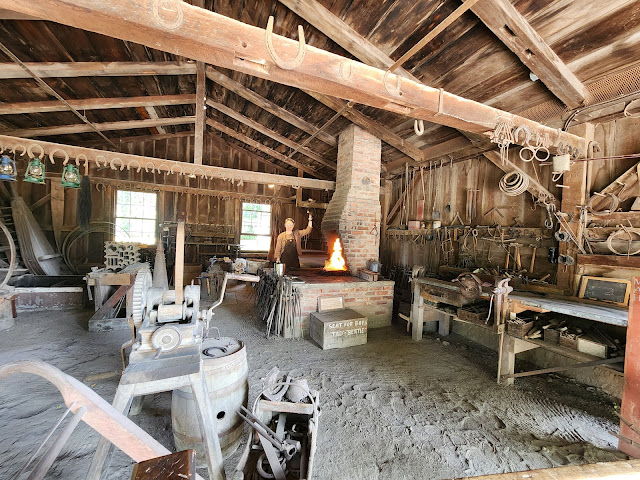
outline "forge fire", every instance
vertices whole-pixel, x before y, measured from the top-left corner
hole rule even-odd
[[[342,253],[342,246],[339,238],[337,238],[333,244],[331,255],[329,260],[325,262],[324,271],[347,271],[346,261]]]

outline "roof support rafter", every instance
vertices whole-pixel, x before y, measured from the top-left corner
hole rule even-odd
[[[538,123],[452,94],[435,88],[425,86],[384,71],[311,46],[301,46],[298,41],[271,34],[272,42],[281,57],[294,58],[303,47],[305,51],[303,62],[291,70],[280,68],[274,55],[267,45],[267,31],[183,2],[176,2],[170,18],[149,8],[149,2],[144,0],[41,0],[37,2],[24,2],[20,0],[5,0],[4,8],[25,14],[40,17],[44,15],[52,21],[142,44],[154,48],[298,88],[347,99],[359,103],[478,134],[489,136],[501,122],[526,127],[552,139],[551,151],[555,152],[559,143],[571,146],[584,156],[587,150],[587,140]]]
[[[97,76],[146,76],[169,75],[196,75],[196,62],[168,62],[69,62],[65,63],[31,62],[24,62],[28,68],[41,78],[63,78]],[[20,67],[12,63],[0,63],[0,79],[17,79],[32,78]]]
[[[333,190],[336,182],[330,181],[313,179],[220,167],[209,165],[195,165],[191,163],[107,151],[16,137],[0,135],[0,148],[6,151],[16,151],[20,155],[31,147],[37,145],[42,148],[44,153],[42,157],[50,158],[52,153],[59,162],[67,155],[72,160],[84,155],[79,159],[82,166],[86,160],[90,167],[109,168],[122,170],[129,169],[150,171],[166,174],[186,175],[192,177],[240,181],[267,185],[271,184],[322,190]]]
[[[589,94],[586,87],[573,73],[529,23],[512,4],[510,0],[485,0],[471,6],[471,9],[486,26],[537,76],[557,98],[570,108],[575,108],[583,104]],[[468,3],[473,0],[462,0]]]

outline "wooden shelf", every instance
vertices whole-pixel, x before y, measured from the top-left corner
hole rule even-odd
[[[534,344],[541,348],[562,356],[575,360],[582,363],[590,362],[600,360],[602,360],[602,358],[575,350],[571,348],[537,339],[524,339],[520,337],[512,337],[526,342]],[[602,367],[608,368],[622,372],[622,361],[619,367],[608,365],[602,365]]]

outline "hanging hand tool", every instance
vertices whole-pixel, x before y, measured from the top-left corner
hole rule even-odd
[[[436,211],[436,205],[438,189],[441,188],[441,183],[438,184],[438,188],[437,187],[436,189],[435,178],[436,172],[434,172],[434,182],[433,197],[432,220],[436,220],[440,219],[440,211]],[[433,167],[437,169],[437,164]],[[441,172],[437,172],[438,174]]]
[[[532,251],[532,255],[529,269],[529,273],[533,273],[537,250],[537,245],[533,244],[529,246],[531,246],[533,250]]]

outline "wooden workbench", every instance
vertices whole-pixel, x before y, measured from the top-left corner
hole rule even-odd
[[[628,308],[614,305],[609,305],[598,302],[572,297],[542,296],[524,292],[511,292],[507,298],[507,306],[503,323],[513,314],[517,314],[524,311],[545,312],[552,312],[616,326],[626,327],[628,322]],[[498,375],[499,382],[510,385],[514,383],[515,364],[516,354],[538,348],[542,348],[583,363],[599,362],[599,358],[573,349],[539,340],[518,338],[504,332],[500,344]],[[538,373],[544,373],[543,369]]]

